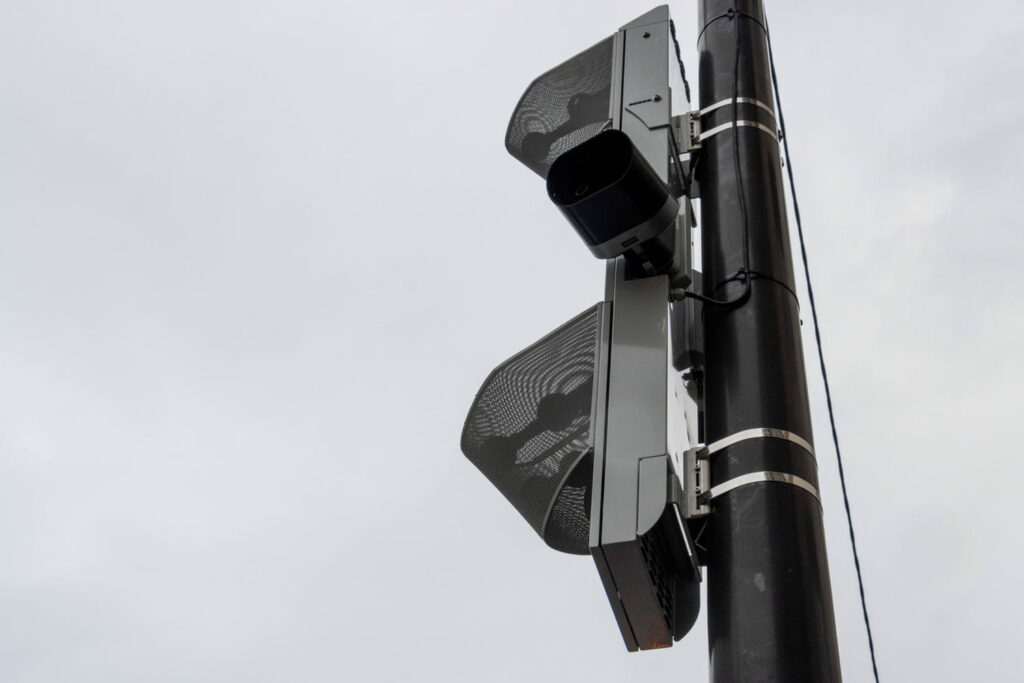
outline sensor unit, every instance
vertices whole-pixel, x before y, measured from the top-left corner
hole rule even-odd
[[[609,259],[626,253],[674,226],[680,203],[624,132],[610,128],[560,155],[552,165],[547,177],[547,190],[550,198],[563,213],[597,258]]]

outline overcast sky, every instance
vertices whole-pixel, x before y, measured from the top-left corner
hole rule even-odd
[[[458,451],[462,421],[477,388],[494,365],[601,298],[604,271],[545,198],[542,181],[506,154],[502,139],[509,114],[529,80],[651,8],[651,3],[584,0],[361,3],[304,1],[57,2],[0,2],[0,678],[4,683],[376,681],[701,681],[707,678],[705,623],[668,651],[626,654],[591,560],[552,552]],[[882,676],[887,681],[1018,680],[1023,573],[1021,408],[1024,287],[1015,271],[1024,253],[1022,8],[1009,3],[915,2],[771,2],[768,7]],[[810,375],[841,655],[846,681],[865,681],[870,670],[819,378]],[[671,5],[688,65],[695,74],[696,6],[681,1]]]

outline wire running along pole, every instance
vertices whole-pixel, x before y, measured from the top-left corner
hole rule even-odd
[[[831,395],[813,289],[811,280],[800,211],[796,193],[792,161],[789,148],[771,41],[770,28],[766,18],[765,22],[771,75],[786,162],[786,167],[805,279],[812,316],[818,358],[825,394],[832,439],[835,451],[853,558],[855,566],[862,612],[867,636],[872,668],[875,681],[879,683],[879,677],[873,638],[871,628],[853,522]]]

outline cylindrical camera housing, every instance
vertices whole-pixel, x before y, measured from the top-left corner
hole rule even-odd
[[[551,166],[547,179],[548,194],[598,258],[607,259],[623,254],[635,246],[661,233],[672,224],[679,211],[679,203],[624,132],[612,129],[603,132],[560,155]]]

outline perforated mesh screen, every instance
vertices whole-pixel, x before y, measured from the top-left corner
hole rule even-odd
[[[613,39],[610,37],[542,75],[533,81],[520,100],[511,118],[506,135],[506,147],[513,156],[540,175],[546,177],[551,164],[561,154],[599,133],[608,125],[611,93]]]
[[[496,368],[481,387],[467,417],[462,436],[462,451],[513,505],[550,546],[562,551],[584,554],[589,553],[589,507],[592,464],[590,436],[591,413],[600,312],[596,305]]]

